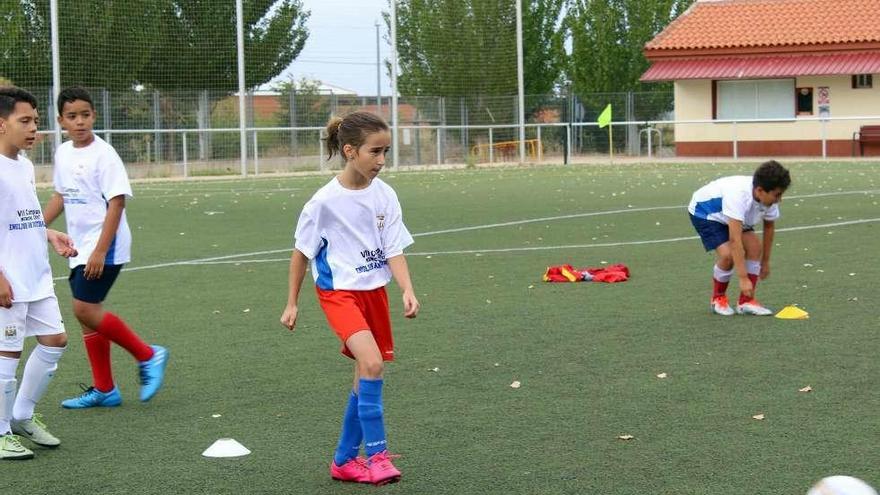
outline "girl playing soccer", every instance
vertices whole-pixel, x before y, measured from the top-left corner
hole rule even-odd
[[[393,361],[394,355],[388,302],[385,287],[393,276],[402,291],[405,318],[415,318],[421,306],[415,296],[403,250],[414,242],[403,222],[401,208],[394,190],[376,176],[384,166],[391,139],[389,127],[380,117],[367,112],[355,112],[343,118],[333,117],[327,125],[327,147],[330,158],[338,153],[346,163],[342,172],[315,193],[303,208],[297,224],[289,274],[289,298],[280,322],[290,330],[294,329],[298,314],[298,299],[307,264],[311,266],[319,301],[330,326],[342,342],[342,353],[355,360],[355,379],[344,415],[341,434],[330,469],[331,477],[338,480],[379,485],[399,481],[401,473],[392,463],[387,450],[383,418],[382,391],[384,361]],[[362,441],[367,458],[357,457]]]

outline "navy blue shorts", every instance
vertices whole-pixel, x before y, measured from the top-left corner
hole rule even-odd
[[[97,304],[103,302],[110,290],[123,266],[124,265],[105,265],[101,277],[93,280],[87,280],[84,275],[84,271],[85,265],[79,265],[71,270],[69,277],[69,283],[73,297],[78,300],[89,303]]]
[[[696,217],[689,213],[690,219],[704,246],[707,252],[714,250],[719,246],[729,241],[729,226],[725,224]],[[751,232],[755,229],[751,228],[744,228],[742,232]]]

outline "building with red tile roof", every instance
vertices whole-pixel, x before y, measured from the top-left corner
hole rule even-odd
[[[876,125],[880,129],[880,5],[880,0],[699,0],[645,46],[644,53],[652,65],[642,76],[642,81],[674,81],[677,121],[700,120],[722,121],[741,120],[765,120],[757,123],[676,124],[676,149],[679,155],[739,156],[820,155],[824,152],[829,155],[848,156],[853,153],[880,154],[880,143],[853,141],[863,126]],[[823,118],[878,116],[876,120],[862,119],[819,121]]]

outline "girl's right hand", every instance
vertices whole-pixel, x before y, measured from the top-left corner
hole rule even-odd
[[[0,274],[0,307],[7,308],[7,309],[12,307],[14,295],[11,286],[7,280]]]
[[[741,291],[746,297],[750,299],[754,298],[754,287],[750,279],[748,277],[744,278],[739,278],[739,286]]]
[[[281,324],[287,328],[291,331],[293,331],[296,323],[298,312],[298,307],[296,306],[288,305],[285,309],[282,315],[280,320]]]

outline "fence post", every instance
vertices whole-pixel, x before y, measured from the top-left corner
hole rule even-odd
[[[627,124],[627,143],[628,153],[632,156],[637,156],[640,152],[640,143],[638,125],[636,124]],[[635,109],[635,95],[632,91],[628,91],[626,99],[626,117],[627,121],[632,122],[636,120]]]
[[[493,129],[491,126],[488,130],[489,144],[488,152],[489,164],[494,163],[494,148]]]
[[[183,170],[183,177],[188,179],[188,161],[187,138],[187,133],[184,131],[182,134],[182,148]]]
[[[441,145],[442,135],[442,128],[438,126],[436,134],[436,149],[437,163],[438,165],[442,164],[442,149]]]
[[[161,113],[160,104],[161,106],[160,94],[158,90],[154,90],[153,95],[153,116],[154,124],[153,128],[157,130],[161,128]],[[154,158],[157,163],[161,160],[161,133],[155,131],[154,136]]]
[[[420,132],[421,122],[420,125],[416,127],[413,131],[415,142],[415,165],[421,165],[421,145]]]
[[[733,157],[734,159],[738,159],[738,144],[737,127],[737,123],[735,120],[733,123]]]
[[[110,93],[106,88],[102,88],[102,117],[104,130],[109,131],[112,127],[110,101]],[[112,134],[105,132],[104,138],[107,143],[112,145]]]
[[[255,176],[259,175],[259,159],[258,136],[258,132],[255,128],[253,131],[254,162],[254,172]]]
[[[295,83],[291,82],[291,87],[289,100],[289,122],[292,129],[290,139],[290,155],[294,157],[297,147],[297,132],[295,129],[297,120],[295,99],[296,93]]]
[[[197,122],[199,130],[198,136],[199,144],[199,160],[205,160],[210,156],[211,138],[211,134],[204,130],[210,128],[210,120],[209,95],[207,90],[202,90],[199,95],[197,118]]]
[[[821,122],[821,126],[822,148],[822,155],[823,159],[827,159],[827,120],[822,118]]]
[[[446,112],[446,98],[441,96],[439,101],[440,109],[440,123],[441,127],[437,129],[437,164],[443,164],[443,156],[441,143],[445,145],[445,127],[447,123]]]
[[[320,166],[319,167],[320,171],[326,171],[326,162],[324,158],[323,152],[323,148],[322,131],[318,130],[318,153]]]
[[[542,136],[541,127],[539,124],[536,128],[537,150],[538,163],[542,163],[543,159],[543,153]]]
[[[565,127],[566,131],[565,151],[564,158],[564,164],[569,164],[571,161],[572,134],[572,127],[570,123]]]

